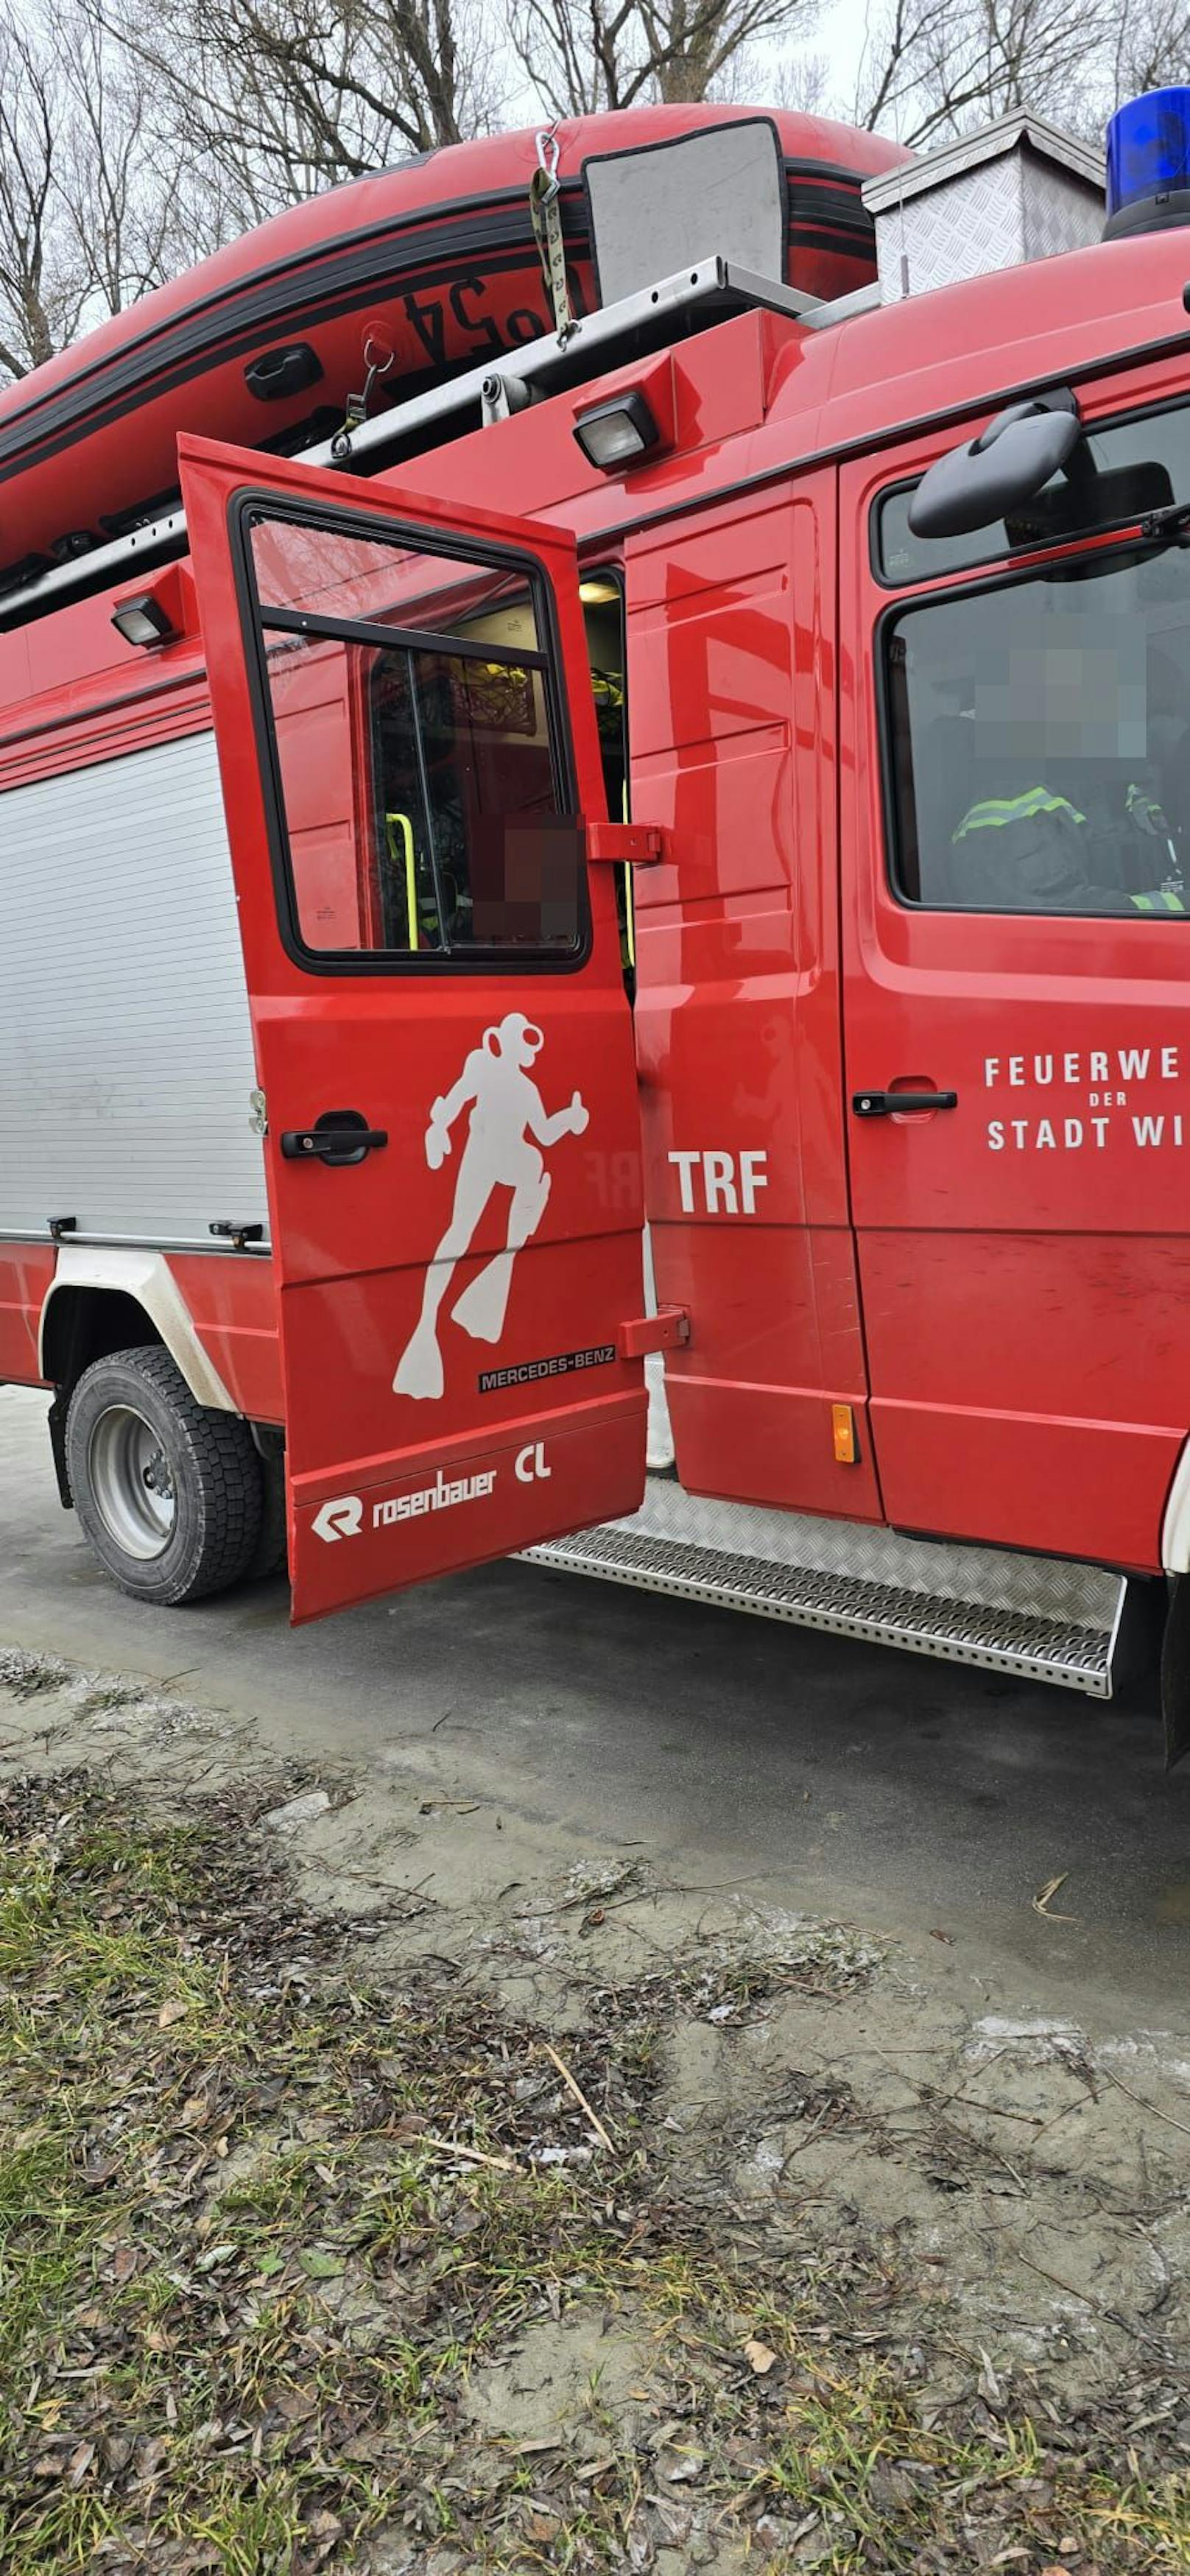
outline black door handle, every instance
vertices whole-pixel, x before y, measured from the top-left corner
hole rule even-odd
[[[322,1113],[311,1128],[281,1132],[281,1149],[283,1158],[297,1160],[321,1159],[327,1166],[336,1167],[361,1163],[369,1151],[385,1147],[388,1142],[388,1131],[370,1128],[361,1113],[351,1110]]]
[[[908,1091],[876,1090],[855,1092],[852,1099],[853,1112],[857,1117],[868,1119],[898,1114],[908,1114],[954,1109],[958,1102],[958,1094],[950,1089],[920,1092]]]

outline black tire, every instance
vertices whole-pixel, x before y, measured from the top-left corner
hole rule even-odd
[[[246,1572],[246,1581],[265,1580],[287,1571],[288,1563],[285,1464],[283,1453],[271,1451],[257,1454],[262,1478],[262,1517],[259,1538]]]
[[[103,1568],[129,1596],[164,1607],[179,1606],[223,1590],[243,1577],[259,1544],[263,1512],[262,1466],[246,1424],[235,1415],[200,1407],[165,1349],[149,1344],[96,1360],[79,1378],[70,1401],[66,1430],[66,1455],[75,1508],[89,1544]]]

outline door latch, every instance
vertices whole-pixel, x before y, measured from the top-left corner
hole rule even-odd
[[[621,1359],[633,1359],[680,1347],[690,1342],[691,1326],[689,1311],[681,1307],[667,1305],[654,1314],[621,1323],[617,1332],[617,1348]]]
[[[918,1091],[877,1090],[856,1092],[852,1100],[853,1113],[860,1118],[869,1119],[899,1114],[918,1114],[940,1110],[953,1110],[958,1104],[957,1092],[950,1090]]]
[[[368,1152],[385,1147],[388,1142],[388,1131],[370,1128],[360,1112],[347,1110],[323,1113],[309,1129],[282,1132],[280,1141],[283,1158],[295,1160],[321,1159],[328,1166],[335,1167],[361,1163]]]
[[[587,856],[592,863],[644,866],[666,863],[671,856],[669,831],[663,826],[594,820],[586,824]]]
[[[209,1222],[208,1232],[214,1237],[228,1239],[235,1250],[244,1250],[248,1244],[263,1240],[264,1225],[259,1222],[224,1219]]]

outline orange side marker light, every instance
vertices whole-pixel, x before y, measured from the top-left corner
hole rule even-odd
[[[831,1409],[834,1459],[836,1463],[850,1465],[858,1462],[858,1444],[853,1407],[847,1403],[834,1403]]]

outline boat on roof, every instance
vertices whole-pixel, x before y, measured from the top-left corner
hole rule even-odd
[[[530,183],[540,158],[537,133],[528,128],[442,149],[316,196],[269,220],[106,322],[0,395],[0,593],[163,515],[176,499],[176,438],[181,429],[275,452],[294,453],[333,434],[373,362],[372,407],[376,411],[547,334],[554,325],[530,215]],[[765,109],[684,105],[647,107],[560,122],[554,130],[560,219],[571,308],[582,315],[604,297],[593,215],[592,174],[729,127],[758,129],[749,167],[772,177],[786,284],[827,300],[864,285],[876,274],[872,224],[861,199],[862,180],[907,157],[899,145],[823,118]],[[656,164],[651,178],[664,189],[671,164]],[[725,217],[708,202],[710,230]]]

